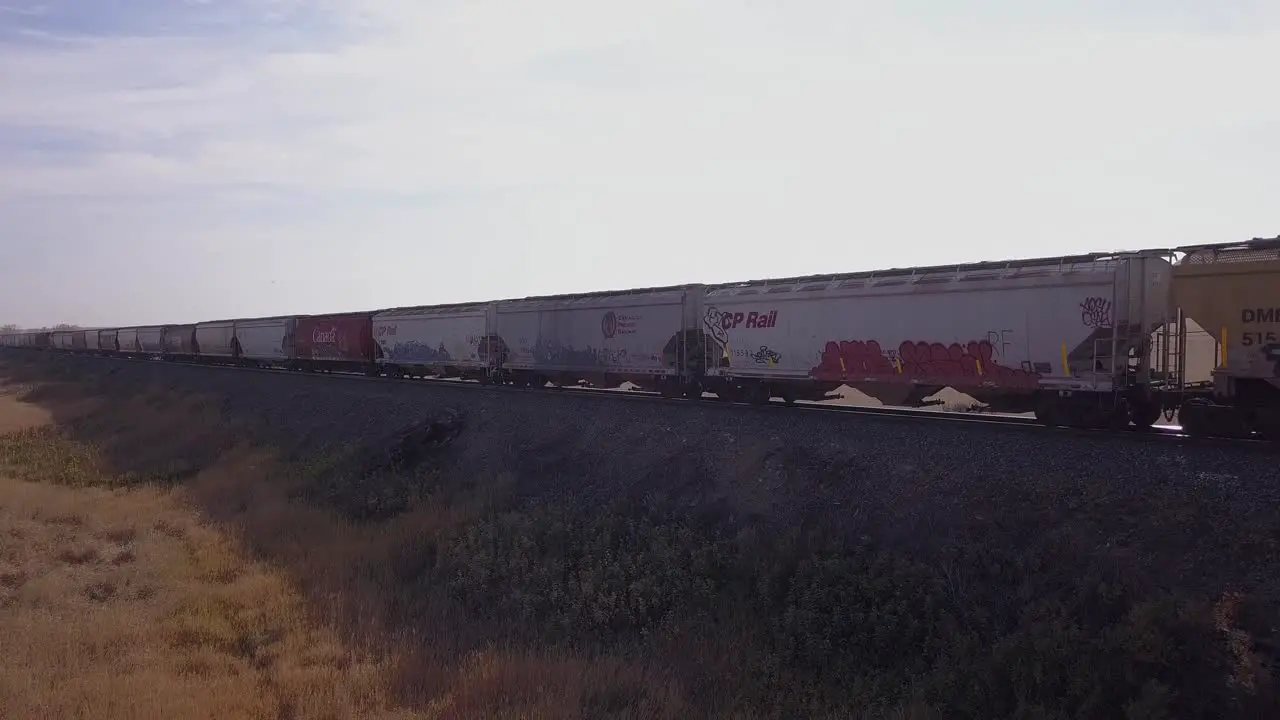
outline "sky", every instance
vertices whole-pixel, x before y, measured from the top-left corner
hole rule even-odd
[[[686,283],[713,282],[1238,240],[1280,234],[1280,100],[1273,74],[1280,65],[1280,4],[1258,0],[1036,0],[884,0],[650,0],[639,2],[568,0],[0,0],[0,323],[121,325],[365,309]]]

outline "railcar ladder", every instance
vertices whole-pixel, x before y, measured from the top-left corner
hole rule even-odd
[[[1159,328],[1154,334],[1154,348],[1152,354],[1159,380],[1156,387],[1162,400],[1166,400],[1170,397],[1176,399],[1174,403],[1163,402],[1163,414],[1166,420],[1172,420],[1177,408],[1181,403],[1186,390],[1185,376],[1186,350],[1187,341],[1186,332],[1186,320],[1180,310],[1175,310],[1173,319],[1163,312]]]

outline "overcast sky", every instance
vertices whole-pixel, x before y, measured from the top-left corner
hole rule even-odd
[[[0,322],[107,324],[157,323],[293,312],[317,312],[689,282],[703,282],[1243,239],[1280,233],[1280,92],[1280,4],[1263,0],[966,0],[699,0],[490,2],[477,0],[0,0]]]

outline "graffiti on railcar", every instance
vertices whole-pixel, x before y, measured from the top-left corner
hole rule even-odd
[[[706,329],[715,343],[722,349],[726,346],[728,339],[727,330],[722,323],[722,318],[724,314],[716,306],[711,306],[706,311],[703,322]]]
[[[1112,309],[1112,302],[1102,297],[1095,296],[1086,298],[1080,305],[1081,311],[1081,321],[1084,326],[1090,328],[1109,328],[1113,326]]]
[[[571,345],[565,345],[539,337],[530,350],[533,361],[536,365],[571,367],[600,367],[625,363],[627,354],[626,349],[597,348],[589,345],[584,348],[578,348]]]
[[[387,359],[399,362],[417,362],[440,363],[452,361],[453,357],[442,341],[437,345],[412,340],[404,342],[398,342],[390,346]]]
[[[777,365],[781,360],[781,354],[765,345],[761,345],[758,350],[749,354],[749,357],[758,364],[768,365],[771,367]]]
[[[505,365],[509,358],[509,349],[504,339],[498,335],[475,336],[477,357],[482,361],[493,361],[500,366]]]
[[[904,341],[894,350],[884,350],[877,340],[859,341],[830,341],[826,343],[819,364],[810,371],[811,378],[824,381],[867,380],[944,385],[959,388],[968,386],[991,385],[1006,387],[1036,387],[1041,379],[1040,373],[1033,370],[1005,366],[996,359],[995,349],[988,340],[972,341],[966,344],[919,341]]]

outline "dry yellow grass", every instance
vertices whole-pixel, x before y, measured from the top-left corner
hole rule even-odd
[[[0,704],[8,718],[338,718],[383,715],[389,704],[385,694],[385,662],[362,662],[343,649],[331,634],[311,628],[296,593],[278,573],[244,559],[234,543],[199,522],[196,516],[156,489],[114,490],[56,487],[0,477],[0,645]]]
[[[152,487],[117,489],[61,486],[0,476],[0,705],[6,718],[322,718],[395,717],[386,693],[388,658],[365,661],[342,647],[334,633],[319,629],[308,619],[301,598],[279,571],[247,559],[238,542],[206,524],[172,492]],[[0,423],[7,432],[29,432],[48,419],[10,397],[0,397]]]

